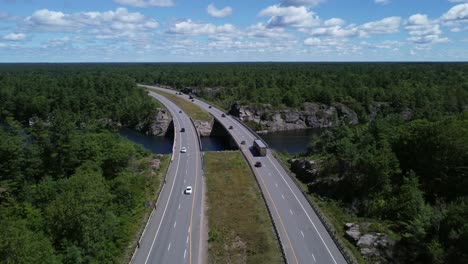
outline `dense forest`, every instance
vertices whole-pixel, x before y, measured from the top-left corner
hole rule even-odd
[[[286,106],[299,107],[305,102],[317,102],[328,104],[335,102],[343,103],[357,112],[361,120],[367,120],[370,107],[377,102],[384,102],[388,104],[388,111],[394,110],[415,109],[414,117],[427,117],[440,116],[446,113],[461,112],[468,104],[468,63],[342,63],[322,64],[300,63],[282,63],[214,64],[166,64],[125,66],[125,71],[141,83],[166,85],[180,89],[186,87],[199,88],[199,95],[227,109],[235,102],[246,103],[267,103],[277,107]]]
[[[106,72],[92,66],[68,65],[0,65],[0,263],[108,263],[125,262],[126,249],[134,238],[145,213],[143,202],[155,193],[160,178],[150,176],[150,153],[122,138],[108,126],[108,120],[131,126],[152,112],[156,105],[130,78]]]
[[[339,201],[348,211],[365,221],[374,220],[395,234],[396,243],[393,261],[405,263],[468,263],[468,223],[468,137],[468,115],[466,112],[430,121],[422,119],[405,122],[397,115],[390,115],[377,119],[369,124],[355,127],[344,126],[327,131],[312,141],[307,154],[302,154],[317,163],[319,171],[315,178],[302,175],[299,179],[307,184],[310,192]]]

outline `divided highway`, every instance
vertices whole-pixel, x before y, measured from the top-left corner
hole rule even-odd
[[[263,157],[253,156],[249,148],[257,137],[235,119],[228,115],[222,117],[223,112],[213,106],[209,109],[209,104],[194,98],[194,103],[213,115],[227,130],[241,147],[241,150],[251,165],[260,160],[263,166],[258,168],[254,166],[254,171],[271,213],[276,227],[278,231],[281,243],[288,263],[323,263],[338,264],[347,263],[343,256],[308,202],[296,185],[270,151]],[[168,92],[174,93],[173,90],[150,86],[145,86]],[[187,100],[188,100],[188,95],[180,95]],[[245,145],[239,144],[243,141],[247,141]],[[233,129],[228,129],[231,125]]]
[[[144,264],[177,263],[202,263],[203,255],[202,250],[206,249],[202,240],[204,230],[202,229],[203,217],[202,200],[203,192],[201,155],[198,142],[197,133],[188,116],[176,105],[161,95],[152,92],[148,93],[165,105],[172,115],[174,124],[174,150],[171,163],[169,167],[165,182],[157,203],[157,208],[153,212],[148,222],[139,244],[140,246],[136,251],[130,263]],[[185,194],[184,191],[187,186],[192,186],[192,194]],[[186,153],[180,151],[185,147]],[[185,128],[185,132],[181,132],[181,128]]]

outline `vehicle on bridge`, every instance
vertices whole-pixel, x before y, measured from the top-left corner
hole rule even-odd
[[[253,141],[253,146],[257,151],[260,157],[261,156],[266,156],[267,152],[267,148],[265,144],[261,140],[257,139]]]

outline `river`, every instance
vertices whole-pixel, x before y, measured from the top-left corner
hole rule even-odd
[[[265,134],[261,135],[261,136],[268,144],[271,148],[281,152],[286,152],[290,154],[297,154],[306,151],[308,146],[312,139],[313,135],[319,135],[321,131],[320,129],[308,129],[306,130],[301,130],[277,132]],[[169,137],[151,136],[140,133],[130,129],[125,128],[120,131],[120,135],[136,143],[141,145],[152,152],[158,154],[170,154],[172,151],[173,137]],[[212,151],[229,150],[231,149],[226,139],[222,137],[201,137],[202,143],[203,151]]]

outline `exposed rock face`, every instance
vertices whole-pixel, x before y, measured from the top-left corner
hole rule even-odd
[[[169,128],[172,121],[172,117],[166,109],[158,109],[155,113],[145,120],[144,120],[138,124],[135,128],[136,130],[144,132],[149,135],[163,136],[167,133]]]
[[[346,238],[347,238],[354,244],[356,244],[359,240],[361,235],[359,227],[359,225],[354,223],[346,223],[345,226],[346,229],[345,234]]]
[[[194,123],[197,129],[200,134],[200,136],[206,137],[210,136],[213,126],[214,121],[208,122],[209,121],[204,121],[194,120]]]
[[[360,227],[363,226],[367,227],[370,225],[367,223],[363,223],[359,224],[355,223],[345,223],[345,236],[355,245],[359,248],[361,253],[365,259],[371,263],[391,263],[393,256],[393,247],[395,242],[391,239],[385,234],[381,233],[371,232],[365,234],[361,234],[361,230]]]
[[[158,170],[160,167],[161,162],[160,159],[155,158],[151,160],[150,163],[150,167],[154,170]]]
[[[242,106],[236,103],[231,106],[229,114],[239,117],[242,121],[253,122],[259,125],[262,129],[258,130],[267,130],[268,132],[314,128],[323,128],[336,126],[343,123],[350,124],[357,124],[359,121],[356,113],[345,105],[340,103],[336,103],[330,106],[324,104],[314,103],[304,103],[301,109],[287,108],[279,109],[275,109],[270,105],[248,105]]]
[[[306,183],[312,182],[316,180],[318,180],[317,179],[319,175],[319,167],[317,163],[313,160],[297,159],[292,159],[288,161],[290,164],[291,171],[295,173],[298,178],[302,181]]]

